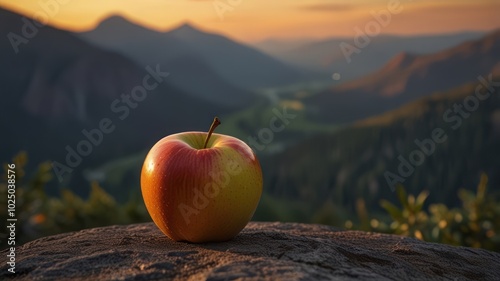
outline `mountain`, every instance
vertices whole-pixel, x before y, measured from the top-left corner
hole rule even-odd
[[[183,24],[174,29],[167,32],[157,32],[132,23],[121,17],[115,16],[102,21],[95,29],[88,32],[81,33],[80,36],[93,43],[119,52],[132,58],[141,64],[162,63],[167,63],[175,59],[186,57],[200,59],[219,76],[239,88],[250,89],[286,84],[297,81],[301,77],[301,73],[295,69],[253,48],[233,41],[221,35],[205,32],[188,23]],[[193,84],[200,76],[192,77]],[[174,73],[175,69],[170,70]]]
[[[468,84],[444,93],[437,93],[420,99],[395,110],[361,121],[329,134],[322,134],[302,142],[271,158],[262,160],[263,168],[266,172],[265,183],[266,189],[272,196],[281,200],[294,200],[308,206],[320,206],[329,199],[337,206],[345,206],[355,211],[356,198],[364,198],[368,210],[378,210],[380,199],[397,199],[391,187],[394,178],[390,177],[388,182],[386,172],[401,177],[404,186],[411,194],[417,194],[424,190],[429,190],[429,202],[456,206],[458,201],[456,194],[460,188],[473,188],[477,186],[481,172],[485,172],[489,177],[489,188],[494,191],[500,183],[500,157],[500,97],[498,93],[500,76],[492,78],[492,90],[487,94],[487,86],[479,82]],[[456,109],[459,104],[464,108],[463,114]],[[475,90],[480,84],[482,88],[478,95]],[[470,108],[475,98],[478,104]]]
[[[341,44],[348,44],[354,47],[361,46],[355,44],[353,37],[345,38],[332,38],[316,41],[307,41],[269,40],[258,42],[255,46],[259,49],[289,64],[323,73],[325,78],[330,78],[333,72],[342,73],[342,80],[345,81],[360,77],[378,69],[383,66],[386,62],[399,53],[404,52],[419,54],[430,54],[450,48],[469,40],[475,40],[483,36],[485,33],[477,32],[464,32],[463,33],[421,36],[403,36],[381,35],[369,39],[369,43],[365,47],[359,48],[360,52],[351,54],[351,62],[348,62],[342,51]]]
[[[200,100],[172,85],[167,74],[158,74],[168,70],[161,65],[153,64],[148,68],[144,68],[122,55],[93,46],[71,33],[48,26],[29,20],[29,24],[25,23],[22,16],[0,8],[1,27],[0,32],[2,38],[13,38],[14,34],[20,38],[27,29],[32,30],[27,42],[19,45],[17,54],[9,40],[0,40],[0,89],[2,97],[0,108],[4,122],[0,124],[2,133],[0,159],[5,163],[20,150],[26,150],[30,158],[30,164],[34,164],[49,160],[68,165],[68,150],[78,151],[80,160],[72,173],[65,174],[70,186],[87,188],[88,184],[82,184],[84,167],[96,166],[117,157],[145,150],[161,138],[171,133],[187,130],[205,130],[214,116],[230,113],[233,109],[218,104]],[[103,125],[112,131],[107,133],[102,130]],[[93,132],[90,138],[84,132]]]
[[[291,61],[287,59],[287,55],[295,50],[304,46],[318,42],[317,40],[306,38],[294,38],[284,39],[268,38],[261,41],[256,42],[252,44],[254,47],[274,57],[277,57],[286,61],[293,62],[294,57],[290,56]]]
[[[169,78],[175,86],[191,94],[199,99],[212,103],[216,103],[222,106],[236,110],[241,109],[250,104],[252,104],[256,101],[256,97],[253,92],[239,88],[223,79],[213,71],[208,64],[202,59],[196,56],[180,56],[169,61],[164,65],[170,72]]]
[[[475,41],[469,41],[448,49],[433,54],[421,55],[402,53],[396,56],[378,71],[364,77],[339,85],[310,98],[307,102],[319,111],[316,118],[329,122],[348,122],[383,112],[425,95],[439,91],[444,91],[456,87],[461,84],[475,81],[479,75],[500,74],[500,30],[491,33]]]

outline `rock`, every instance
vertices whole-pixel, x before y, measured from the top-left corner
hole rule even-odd
[[[192,244],[172,241],[164,235],[151,223],[122,226],[114,226],[90,229],[41,238],[16,248],[16,280],[163,280],[167,279],[190,280],[233,280],[237,279],[254,280],[352,280],[356,279],[379,280],[500,280],[500,254],[484,250],[430,243],[411,238],[357,231],[344,231],[329,226],[285,223],[262,223],[252,222],[232,241],[220,243]],[[11,276],[4,262],[1,267],[0,280]],[[5,258],[7,251],[3,250],[1,255]]]

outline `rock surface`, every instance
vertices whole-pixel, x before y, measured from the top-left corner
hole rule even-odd
[[[151,223],[97,228],[41,238],[16,248],[16,280],[166,280],[170,279],[185,280],[325,280],[424,280],[500,280],[500,254],[484,250],[429,243],[405,237],[356,231],[344,231],[327,226],[283,223],[251,223],[232,241],[221,243],[191,244],[172,241],[165,236]],[[0,280],[13,275],[6,271],[8,266],[1,264]],[[5,249],[1,254],[4,258],[7,253]]]

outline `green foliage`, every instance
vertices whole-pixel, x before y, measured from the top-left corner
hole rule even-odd
[[[372,218],[368,227],[362,223],[354,228],[414,237],[422,240],[464,246],[480,248],[496,251],[500,251],[500,203],[497,197],[487,194],[487,176],[483,173],[475,193],[463,188],[457,193],[463,205],[459,208],[449,208],[443,204],[431,204],[426,212],[423,208],[428,195],[427,191],[421,192],[418,196],[408,195],[402,186],[397,187],[397,196],[402,207],[398,207],[386,200],[381,200],[381,204],[392,220],[385,220],[378,218]],[[359,220],[363,221],[366,215],[362,213]]]
[[[400,209],[388,201],[386,200],[381,200],[381,205],[393,219],[392,223],[388,226],[382,223],[372,222],[371,226],[383,231],[389,231],[395,234],[403,235],[422,239],[426,236],[422,232],[428,220],[428,216],[422,209],[425,201],[428,196],[428,192],[426,191],[421,192],[416,198],[412,195],[408,195],[402,186],[398,186],[396,191],[400,202],[402,206],[402,209]]]
[[[16,166],[15,170],[16,178],[16,216],[18,223],[16,238],[18,244],[43,236],[64,232],[115,224],[125,224],[149,221],[150,219],[142,200],[133,198],[123,205],[119,204],[96,182],[92,183],[89,196],[86,200],[78,196],[69,189],[60,189],[60,197],[51,197],[47,196],[44,189],[47,184],[52,178],[52,171],[50,163],[46,162],[39,165],[34,175],[27,177],[24,169],[28,160],[26,152],[20,152],[12,161]],[[0,186],[0,209],[7,210],[7,185],[5,181],[7,177],[3,174]],[[5,222],[7,213],[1,211],[0,219]],[[7,165],[4,170],[7,171]]]

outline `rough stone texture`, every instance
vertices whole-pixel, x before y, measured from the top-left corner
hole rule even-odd
[[[164,280],[168,279],[191,280],[348,280],[356,279],[381,280],[500,280],[500,254],[484,250],[428,243],[411,238],[355,231],[343,231],[328,226],[282,223],[251,223],[232,241],[221,243],[191,244],[172,241],[165,236],[151,223],[134,225],[97,228],[46,237],[30,242],[17,248],[16,280]],[[6,264],[1,264],[0,280],[10,276]],[[5,257],[5,250],[0,254]]]

